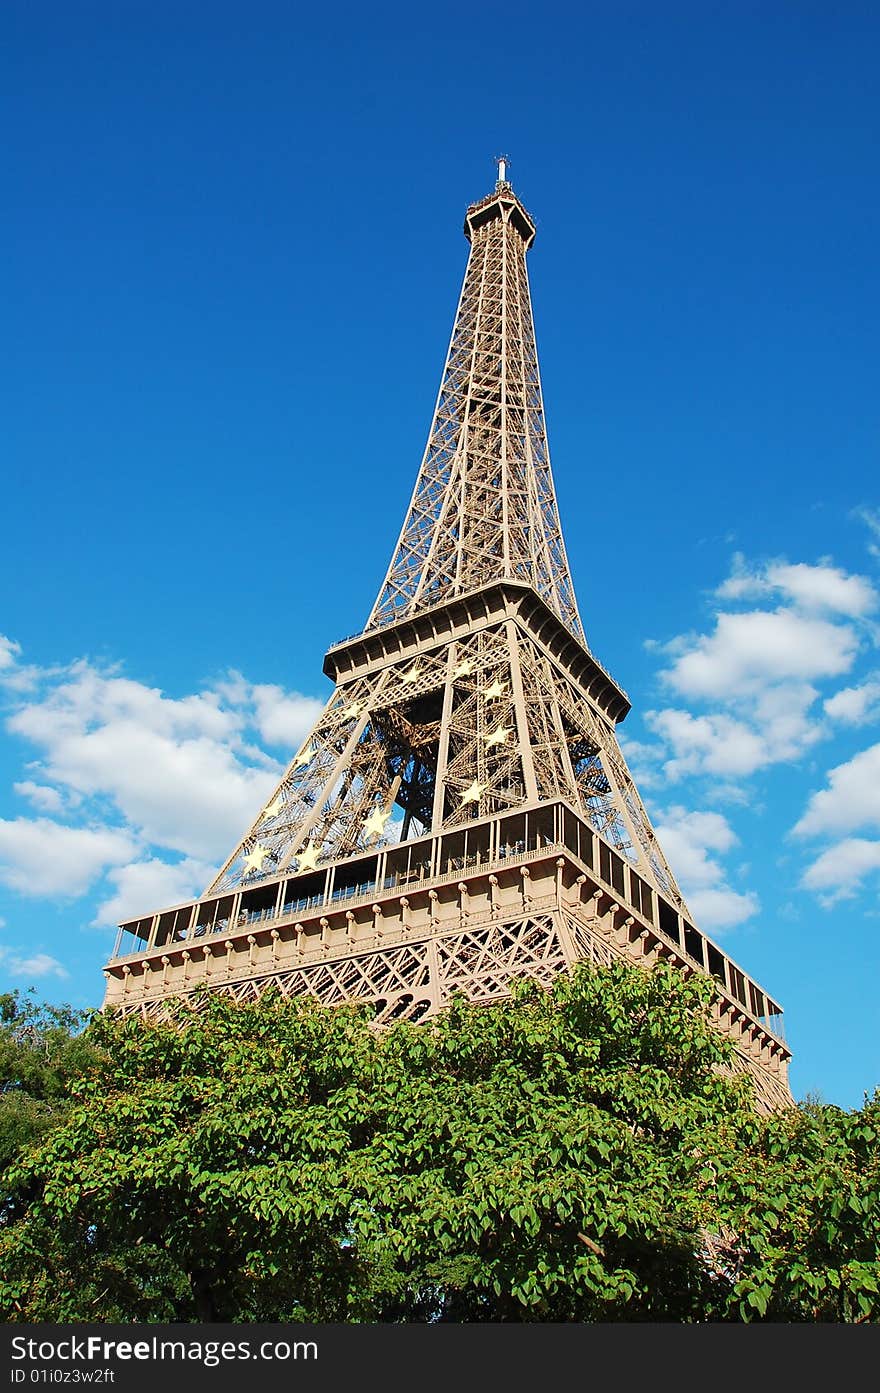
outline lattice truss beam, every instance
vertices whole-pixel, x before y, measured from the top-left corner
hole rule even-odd
[[[509,993],[513,981],[527,976],[549,989],[559,972],[568,967],[573,959],[572,943],[560,930],[556,912],[519,916],[504,921],[346,957],[304,965],[285,972],[214,986],[239,1002],[259,998],[270,984],[287,997],[308,996],[328,1007],[352,1001],[378,1003],[377,1022],[402,1017],[419,1019],[441,1008],[459,993],[474,1001],[499,1000]],[[119,1008],[122,1015],[135,1011],[163,1019],[174,1019],[181,1010],[205,1010],[208,993],[196,993],[189,997],[165,997],[152,1002]],[[581,925],[578,951],[601,962],[610,961],[610,951]]]
[[[463,825],[480,817],[562,797],[635,866],[650,884],[681,907],[682,897],[652,829],[610,724],[516,620],[508,619],[339,687],[260,815],[208,890],[212,892],[252,883],[292,866],[301,872],[371,847]]]
[[[515,195],[503,189],[470,209],[466,228],[472,244],[449,350],[426,449],[406,519],[386,578],[366,627],[374,628],[500,577],[521,579],[532,585],[569,629],[583,641],[583,632],[569,572],[551,473],[525,256],[534,231]],[[489,219],[477,226],[476,212],[482,208]]]

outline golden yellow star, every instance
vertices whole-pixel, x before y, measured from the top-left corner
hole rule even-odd
[[[258,871],[262,869],[263,862],[269,854],[269,850],[257,842],[244,860],[244,868],[245,872],[252,870]]]
[[[471,659],[463,659],[453,671],[452,675],[454,679],[460,676],[469,675],[473,669],[473,665]]]
[[[482,793],[487,786],[475,780],[469,788],[463,794],[461,800],[462,805],[472,802],[478,802]]]
[[[496,679],[494,683],[485,691],[483,699],[487,701],[494,698],[501,698],[505,693],[506,689],[505,685],[501,683],[500,679]]]
[[[312,840],[298,855],[298,871],[312,870],[315,869],[319,853],[319,849]]]
[[[268,821],[277,816],[282,809],[284,800],[281,792],[279,792],[273,802],[265,809],[261,821]]]
[[[364,825],[364,833],[368,838],[374,835],[381,835],[390,816],[390,810],[384,811],[380,806],[376,806],[370,814]]]
[[[412,667],[408,671],[403,674],[402,680],[407,683],[412,683],[418,680],[421,675],[421,672],[418,663],[414,663]]]
[[[361,703],[353,700],[343,711],[343,716],[349,718],[353,718],[358,716],[363,708]]]
[[[485,743],[487,748],[507,743],[508,737],[512,732],[512,728],[505,728],[500,724],[492,733],[485,737]]]
[[[294,762],[293,767],[295,769],[310,763],[315,753],[314,747],[310,744],[299,754]]]

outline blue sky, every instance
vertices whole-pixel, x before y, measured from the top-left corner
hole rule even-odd
[[[880,923],[880,489],[878,485],[878,14],[869,4],[447,5],[429,17],[389,4],[311,14],[257,0],[250,4],[6,4],[2,18],[3,216],[0,233],[4,325],[0,404],[4,516],[0,595],[0,986],[33,984],[50,999],[97,1005],[115,918],[199,891],[245,829],[330,689],[320,670],[324,649],[363,624],[385,572],[422,454],[466,257],[463,209],[491,188],[497,151],[539,228],[529,264],[554,471],[573,576],[590,645],[634,701],[620,736],[668,855],[701,922],[785,1006],[794,1091],[853,1106],[880,1082],[876,993]]]

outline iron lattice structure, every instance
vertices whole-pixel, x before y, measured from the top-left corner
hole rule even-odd
[[[525,254],[535,237],[534,225],[507,185],[468,209],[465,226],[471,250],[429,438],[407,517],[384,583],[367,625],[381,625],[496,578],[520,579],[531,585],[582,642],[584,637],[570,576],[552,481]]]
[[[468,209],[464,226],[471,248],[430,433],[408,512],[384,582],[363,633],[329,649],[323,669],[336,685],[328,704],[267,803],[200,899],[125,924],[107,974],[107,1005],[155,1014],[198,1005],[200,983],[242,997],[274,983],[286,994],[308,994],[329,1005],[350,999],[378,1002],[381,1017],[421,1017],[441,1008],[456,990],[483,1001],[505,994],[515,978],[530,974],[544,982],[580,959],[669,957],[685,971],[709,972],[718,982],[717,1020],[735,1037],[740,1065],[751,1073],[764,1108],[790,1103],[780,1008],[694,925],[621,752],[614,728],[629,712],[629,700],[587,647],[570,577],[551,472],[526,264],[536,227],[505,177],[503,164],[494,192]]]

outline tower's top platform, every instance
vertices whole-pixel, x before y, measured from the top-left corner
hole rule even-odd
[[[511,184],[505,179],[499,179],[493,192],[468,207],[463,230],[469,242],[480,228],[497,219],[510,223],[521,234],[527,250],[533,243],[536,232],[535,223],[513,190]]]

